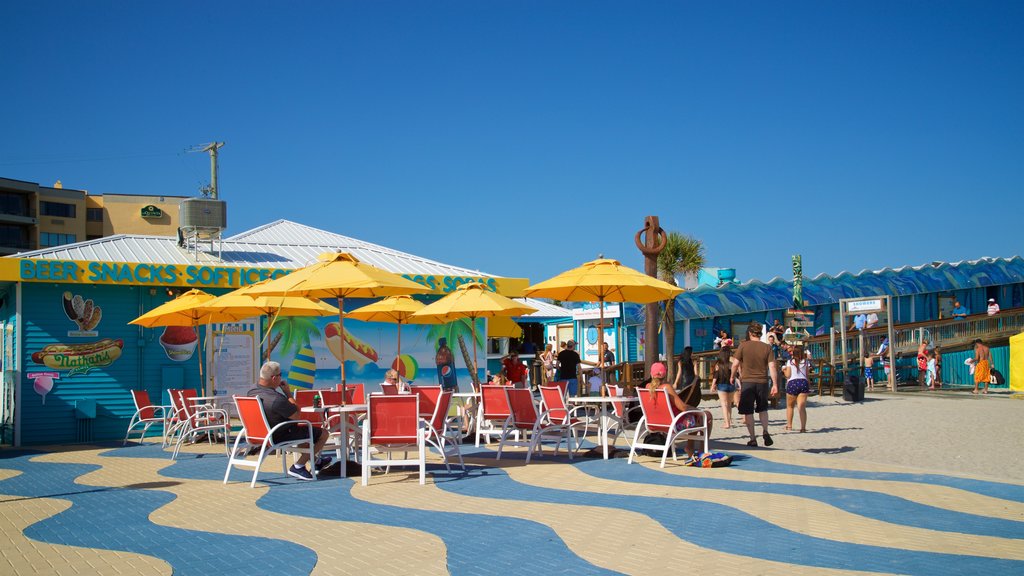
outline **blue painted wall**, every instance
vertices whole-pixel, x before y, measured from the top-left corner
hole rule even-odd
[[[158,340],[164,329],[144,329],[127,323],[170,298],[160,289],[153,295],[148,288],[96,285],[25,284],[22,291],[23,331],[21,397],[21,441],[24,445],[108,440],[122,438],[130,418],[135,411],[129,389],[146,389],[153,400],[167,400],[164,388],[164,368],[171,368],[193,387],[199,387],[198,357],[201,346],[188,361],[178,362],[170,360]],[[73,374],[68,370],[56,370],[33,360],[33,354],[52,344],[84,344],[108,338],[123,341],[120,356],[108,366],[93,368],[84,373]],[[83,334],[79,326],[66,315],[62,301],[65,290],[91,301],[102,309],[102,318],[93,335]],[[30,375],[38,372],[56,372],[60,375],[45,398],[36,391]],[[76,401],[95,401],[95,419],[76,419]]]

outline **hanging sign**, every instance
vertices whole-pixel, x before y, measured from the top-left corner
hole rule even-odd
[[[158,219],[163,217],[163,213],[161,209],[153,205],[146,205],[141,210],[141,217],[148,219]]]

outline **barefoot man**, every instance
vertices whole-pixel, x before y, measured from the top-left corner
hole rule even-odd
[[[984,383],[984,388],[983,393],[987,395],[990,378],[990,350],[988,346],[983,343],[981,339],[974,339],[974,387],[972,394],[978,394],[979,384]]]

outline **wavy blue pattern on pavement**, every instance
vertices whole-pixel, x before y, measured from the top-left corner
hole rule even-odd
[[[275,471],[260,474],[258,482],[270,486],[269,492],[257,501],[257,506],[266,510],[293,516],[411,528],[435,535],[443,540],[447,549],[448,568],[453,575],[491,573],[499,567],[502,574],[534,576],[540,573],[601,575],[618,574],[587,562],[571,551],[549,526],[531,521],[462,511],[443,512],[413,509],[367,502],[353,497],[350,491],[359,478],[336,478],[304,483]],[[228,459],[221,454],[184,454],[171,466],[160,470],[162,477],[185,479],[221,479]],[[472,470],[465,476],[456,468],[447,474],[442,464],[428,464],[428,472],[438,484],[473,483],[482,475],[504,472]],[[158,446],[109,450],[103,456],[141,455],[142,449],[160,455]],[[232,474],[232,481],[249,481],[252,472],[237,471]],[[501,494],[493,493],[486,498],[502,498]]]
[[[927,505],[879,492],[841,488],[791,485],[783,483],[760,482],[718,478],[710,469],[706,475],[694,476],[677,475],[637,465],[627,465],[620,460],[585,459],[576,461],[578,469],[590,475],[610,480],[682,487],[785,494],[820,501],[854,514],[890,523],[942,531],[1003,537],[1024,532],[1024,522],[964,513]]]
[[[447,550],[448,570],[455,576],[474,574],[497,574],[536,576],[540,574],[618,574],[587,562],[570,550],[556,532],[546,525],[527,520],[474,513],[470,511],[444,512],[421,510],[369,503],[353,497],[350,492],[354,479],[305,483],[300,486],[274,487],[256,503],[262,508],[285,514],[417,529],[437,536],[443,540]],[[469,465],[467,477],[458,473],[446,474],[441,465],[432,470],[437,485],[472,484],[495,471],[475,471]],[[504,498],[499,492],[481,495],[487,498]]]
[[[55,498],[71,501],[70,508],[24,529],[25,537],[43,542],[107,550],[134,552],[159,558],[171,565],[176,575],[237,574],[241,576],[251,576],[252,572],[245,560],[267,557],[267,570],[279,573],[311,572],[317,558],[311,550],[293,543],[263,538],[236,536],[162,526],[149,521],[150,513],[175,499],[175,495],[156,489],[140,487],[100,487],[75,484],[75,478],[100,468],[94,465],[30,462],[30,458],[44,453],[28,451],[3,451],[0,468],[23,471],[20,475],[0,481],[0,494],[33,498]]]
[[[744,469],[761,472],[771,473],[798,474],[810,476],[891,481],[908,482],[945,486],[964,490],[987,496],[1018,502],[1024,502],[1024,486],[1013,484],[988,481],[933,474],[896,473],[841,470],[778,463],[755,457],[748,456],[741,461],[734,461],[734,465],[739,465]]]
[[[786,563],[832,568],[928,575],[940,573],[1024,573],[1024,562],[962,555],[921,552],[841,542],[809,536],[787,530],[732,507],[695,500],[638,496],[624,496],[536,487],[515,482],[500,470],[484,469],[487,473],[473,478],[471,482],[451,482],[439,484],[442,489],[467,496],[490,497],[494,494],[501,494],[503,498],[537,502],[599,506],[632,511],[646,515],[659,522],[681,539],[706,548],[734,554]],[[618,469],[627,469],[623,462],[592,460],[585,464],[615,464]],[[652,483],[650,477],[667,475],[649,471],[641,481]],[[744,535],[735,538],[721,536],[735,533],[740,526]],[[635,465],[627,467],[632,473],[641,467]]]

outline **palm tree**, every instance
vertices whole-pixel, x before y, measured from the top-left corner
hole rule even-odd
[[[304,347],[310,345],[313,340],[319,340],[320,332],[315,321],[308,317],[278,317],[273,326],[273,337],[267,347],[266,358],[269,359],[272,351],[283,339],[282,354],[287,355],[296,353]]]
[[[665,247],[658,256],[658,273],[661,279],[674,285],[678,285],[674,278],[677,273],[688,274],[697,272],[705,266],[705,252],[703,243],[694,237],[676,232],[668,232]],[[668,364],[668,378],[670,382],[674,380],[675,362],[671,361],[674,353],[675,324],[673,299],[666,307],[664,318],[664,327]]]

